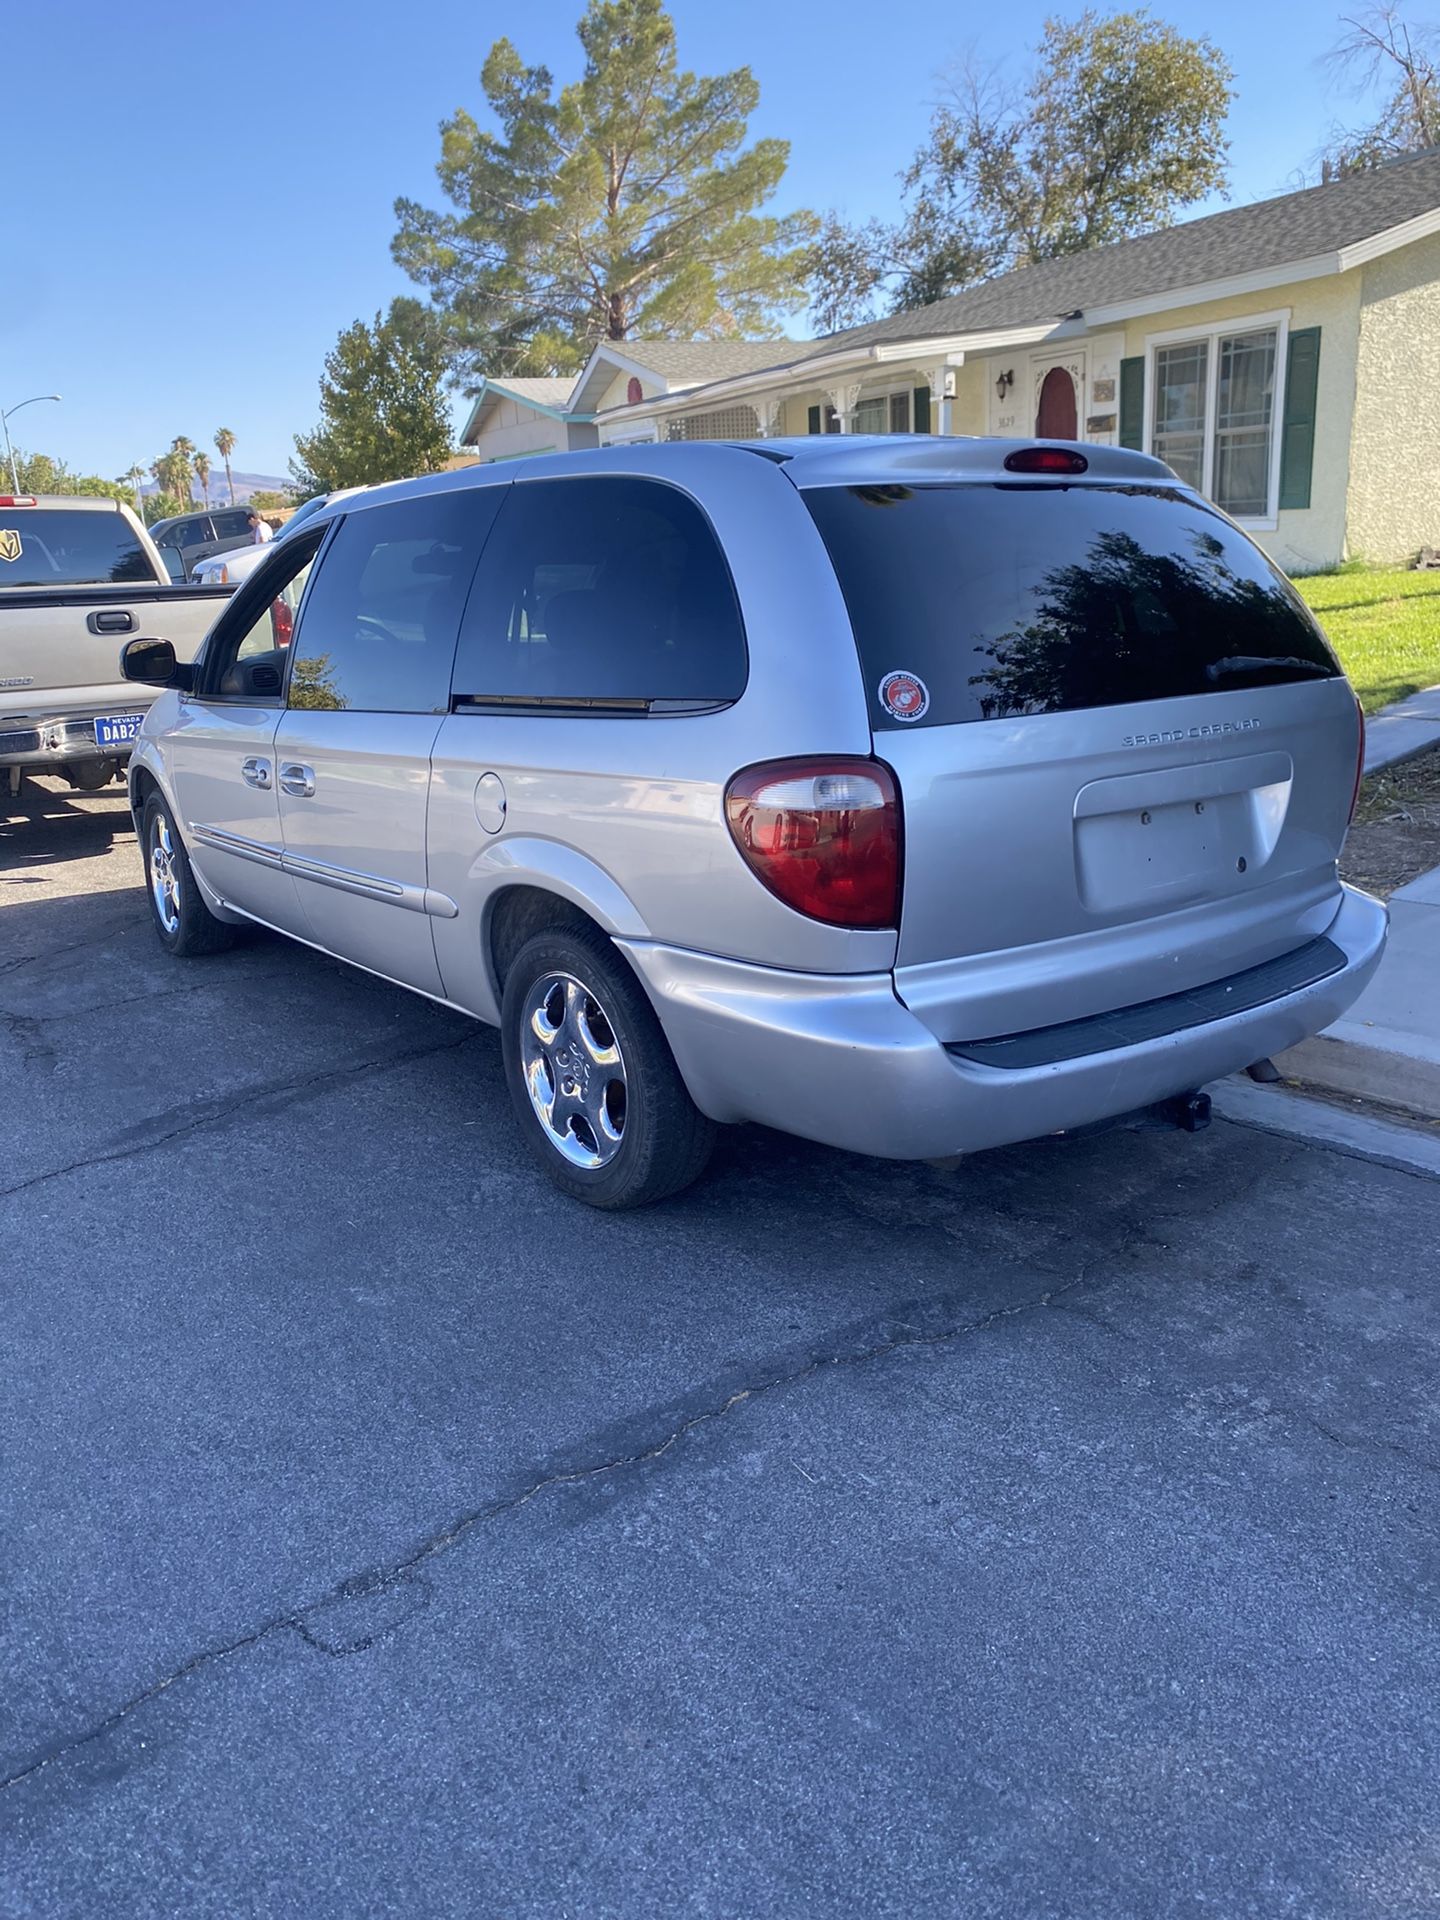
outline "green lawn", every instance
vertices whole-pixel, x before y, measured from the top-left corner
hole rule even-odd
[[[1316,614],[1339,655],[1367,714],[1422,688],[1440,684],[1440,571],[1386,570],[1355,568],[1297,579],[1294,584]]]

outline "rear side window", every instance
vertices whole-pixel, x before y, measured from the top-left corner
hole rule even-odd
[[[1339,664],[1298,595],[1256,546],[1203,503],[1172,488],[1046,484],[817,488],[803,496],[823,536],[846,599],[867,682],[874,727],[934,725],[1118,705],[1340,674]],[[893,674],[890,699],[923,706],[918,718],[902,718],[882,701],[881,686]]]
[[[481,703],[564,705],[711,705],[738,699],[746,680],[746,647],[734,587],[715,534],[697,505],[674,487],[644,478],[598,476],[517,483],[510,489],[476,577],[457,655],[454,688],[456,699]]]
[[[146,582],[155,583],[154,564],[147,558],[139,538],[120,513],[107,510],[0,509],[0,594],[7,588]]]
[[[309,589],[293,647],[289,705],[294,708],[434,713],[446,712],[458,627],[477,559],[496,514],[498,488],[460,490],[420,496],[354,513],[344,520],[326,549]]]

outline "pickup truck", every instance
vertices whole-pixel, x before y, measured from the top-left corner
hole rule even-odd
[[[59,774],[74,788],[94,792],[122,773],[152,695],[121,677],[118,655],[128,638],[145,634],[170,639],[178,658],[193,660],[211,623],[233,588],[171,584],[161,555],[131,510],[120,502],[93,496],[29,496],[0,493],[0,796],[18,797],[25,772]]]

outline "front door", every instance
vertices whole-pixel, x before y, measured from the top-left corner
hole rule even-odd
[[[448,708],[455,647],[464,600],[502,489],[470,488],[419,496],[349,513],[330,542],[304,603],[294,641],[287,708],[275,736],[275,770],[286,866],[295,879],[310,938],[333,953],[425,993],[442,993],[431,928],[433,917],[457,910],[427,885],[426,831],[432,747]]]
[[[1069,370],[1062,366],[1052,366],[1045,374],[1040,391],[1035,430],[1037,438],[1074,441],[1078,436],[1078,414],[1075,382]]]
[[[283,847],[275,770],[275,734],[282,715],[284,669],[293,616],[320,538],[318,534],[279,551],[233,598],[205,643],[195,692],[183,698],[167,746],[181,828],[192,862],[208,886],[226,903],[287,932],[301,932],[302,918],[294,880],[283,870]]]

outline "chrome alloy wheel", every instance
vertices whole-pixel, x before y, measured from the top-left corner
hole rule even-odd
[[[538,978],[526,998],[522,1017],[521,1048],[524,1077],[532,1106],[556,1149],[574,1166],[595,1171],[610,1163],[623,1145],[627,1088],[624,1058],[605,1010],[592,991],[570,974],[551,972]]]
[[[157,812],[152,825],[149,864],[151,893],[158,920],[165,933],[173,936],[180,927],[181,896],[175,848],[171,838],[169,822],[165,815]]]

